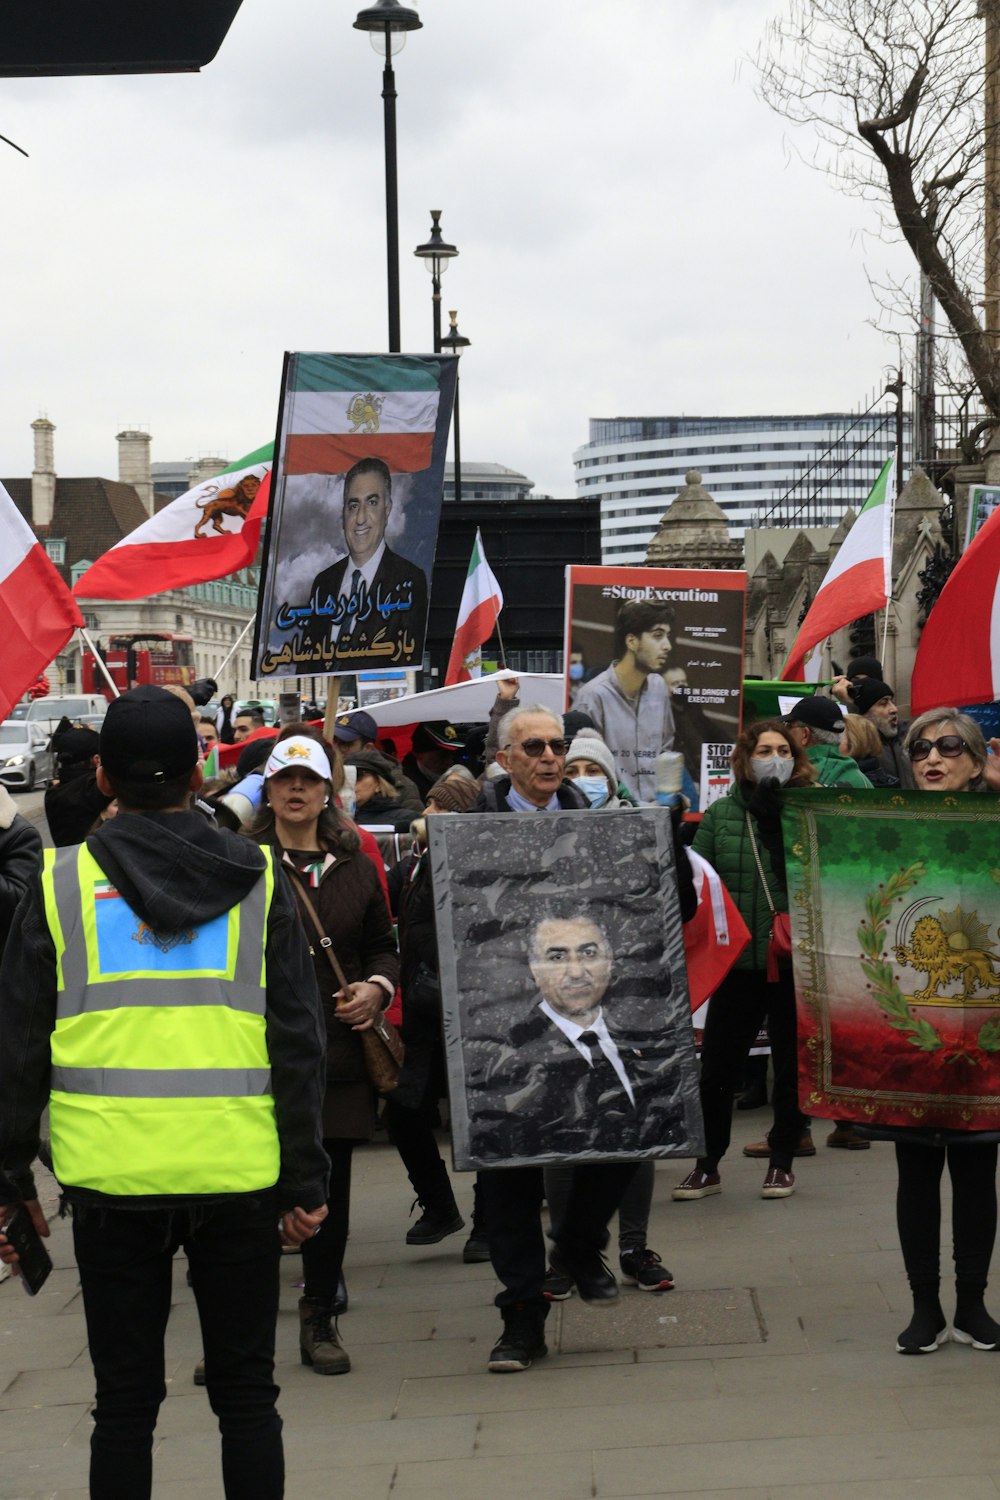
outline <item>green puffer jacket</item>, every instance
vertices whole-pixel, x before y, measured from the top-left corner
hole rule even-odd
[[[806,747],[806,755],[817,770],[817,785],[822,787],[845,786],[861,789],[871,789],[871,783],[861,770],[855,760],[847,756],[837,746],[818,743]]]
[[[746,824],[747,802],[738,783],[731,786],[727,795],[712,803],[704,814],[693,841],[693,848],[713,865],[730,893],[750,931],[752,939],[734,965],[735,970],[766,970],[768,944],[772,922],[772,914],[761,884]],[[754,821],[757,847],[775,908],[779,911],[788,911],[787,892],[773,872],[767,851]]]

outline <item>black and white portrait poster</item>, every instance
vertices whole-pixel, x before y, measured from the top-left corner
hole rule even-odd
[[[496,1166],[698,1155],[703,1149],[703,1132],[669,814],[658,809],[537,814],[436,815],[427,819],[435,901],[455,1166],[459,1171]]]
[[[703,811],[720,792],[720,781],[713,769],[720,755],[726,759],[740,728],[747,574],[741,571],[572,566],[567,568],[566,646],[567,706],[587,712],[614,754],[620,777],[641,805],[655,802],[655,760],[664,749],[683,753],[685,771],[682,789],[693,811]],[[728,785],[728,767],[721,794]]]
[[[252,675],[262,679],[422,667],[431,574],[443,495],[443,469],[456,381],[456,356],[293,354],[286,355],[266,537]]]

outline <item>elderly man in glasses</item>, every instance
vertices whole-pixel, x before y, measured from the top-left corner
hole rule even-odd
[[[506,775],[485,783],[474,811],[531,811],[585,808],[590,804],[570,780],[564,779],[568,743],[564,736],[561,718],[540,704],[514,708],[499,723],[497,760]]]
[[[488,1369],[496,1374],[523,1371],[547,1352],[543,1331],[549,1305],[542,1291],[548,1267],[540,1213],[544,1194],[542,1167],[529,1165],[481,1171],[478,1186],[486,1217],[492,1264],[503,1287],[495,1300],[503,1318],[503,1333],[489,1356]],[[589,808],[587,799],[564,774],[567,745],[560,716],[538,704],[515,708],[499,722],[497,759],[506,775],[485,783],[471,811],[538,813]],[[566,1205],[559,1214],[552,1213],[553,1265],[574,1283],[583,1301],[603,1304],[618,1297],[618,1286],[601,1253],[608,1241],[607,1227],[635,1173],[636,1163],[604,1163],[583,1164],[576,1170]]]

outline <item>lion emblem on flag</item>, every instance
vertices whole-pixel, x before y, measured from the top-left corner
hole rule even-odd
[[[347,408],[347,416],[352,425],[352,432],[374,433],[379,430],[381,413],[385,397],[370,393],[358,394],[353,397]]]
[[[246,474],[235,486],[220,490],[196,504],[202,514],[194,528],[194,538],[202,538],[205,529],[210,523],[216,533],[227,534],[227,528],[222,524],[225,518],[231,518],[243,523],[247,517],[262,481],[255,474]]]

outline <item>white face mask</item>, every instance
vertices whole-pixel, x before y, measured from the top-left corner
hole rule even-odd
[[[601,776],[582,776],[575,779],[575,785],[586,795],[592,809],[602,806],[609,800],[608,782],[606,778]]]
[[[794,770],[794,761],[792,757],[783,758],[775,756],[773,757],[752,757],[750,761],[751,773],[755,782],[759,784],[764,780],[771,778],[776,779],[782,787],[789,782]]]

